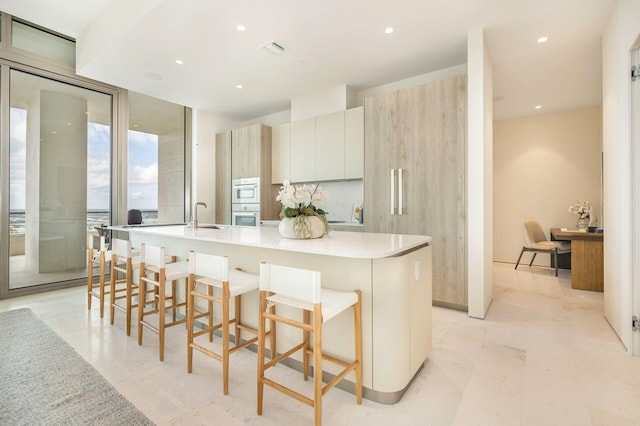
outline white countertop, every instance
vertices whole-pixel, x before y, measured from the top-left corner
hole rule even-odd
[[[303,240],[283,238],[275,227],[250,227],[218,225],[224,229],[216,229],[201,227],[194,229],[188,228],[184,225],[172,225],[146,226],[114,226],[109,228],[115,231],[121,231],[198,240],[279,250],[351,258],[382,258],[395,256],[431,243],[432,238],[428,236],[373,233],[332,231],[327,235],[318,239]]]

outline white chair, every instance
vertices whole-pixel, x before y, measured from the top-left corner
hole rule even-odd
[[[140,259],[139,252],[133,249],[129,240],[116,239],[112,239],[110,283],[112,296],[111,298],[110,321],[111,325],[114,325],[115,309],[119,310],[125,313],[126,319],[126,330],[128,337],[130,334],[132,309],[138,306],[138,304],[133,304],[133,298],[138,296],[138,284],[133,282],[133,278],[134,270],[139,269],[140,265]],[[124,299],[125,303],[123,307],[117,302]],[[117,280],[119,273],[121,277]]]
[[[177,310],[181,307],[186,307],[187,302],[178,303],[176,286],[177,280],[185,279],[185,295],[186,293],[186,280],[188,276],[188,261],[175,262],[171,263],[166,263],[165,248],[147,245],[143,243],[140,246],[140,263],[139,298],[149,292],[148,287],[152,285],[152,289],[157,289],[155,303],[149,303],[146,298],[138,300],[138,344],[141,345],[143,340],[143,328],[147,328],[159,334],[159,360],[164,361],[165,333],[166,328],[186,322],[186,317],[182,319],[177,319]],[[154,314],[158,314],[158,325],[152,324],[144,318]],[[172,320],[167,323],[166,316],[166,310],[172,311]],[[170,296],[166,295],[166,282],[171,282],[170,291]],[[153,309],[147,310],[149,304],[153,305]]]
[[[187,308],[188,334],[187,342],[188,362],[188,373],[192,372],[193,349],[195,349],[223,363],[223,394],[228,395],[229,369],[229,355],[256,342],[258,330],[241,323],[241,295],[259,289],[259,275],[253,274],[238,270],[229,270],[229,261],[227,257],[204,254],[191,251],[189,255],[188,300]],[[221,329],[222,341],[221,353],[217,353],[193,340],[197,337],[208,334],[211,343],[213,334],[216,329]],[[213,324],[213,303],[219,303],[222,308],[222,316],[220,324]],[[209,322],[204,329],[196,331],[194,320],[205,316]],[[275,324],[271,324],[271,330],[267,334],[271,341],[271,350],[272,358],[275,351]],[[207,311],[197,311],[196,306],[196,298],[206,301]],[[232,323],[235,327],[235,344],[230,349],[230,337],[229,328]],[[252,332],[256,337],[241,342],[241,330]],[[234,318],[230,318],[230,299],[234,297]],[[219,295],[214,295],[214,288]]]
[[[91,310],[92,304],[92,297],[98,298],[100,305],[100,318],[104,317],[104,308],[105,296],[111,293],[111,288],[106,288],[110,285],[106,283],[106,274],[107,264],[111,259],[111,253],[108,249],[105,236],[101,236],[89,235],[88,240],[87,280],[87,294],[88,310]],[[93,282],[93,270],[96,265],[99,269],[98,283]]]
[[[322,424],[322,396],[348,375],[351,370],[355,372],[357,404],[362,404],[362,333],[361,310],[361,292],[357,290],[352,292],[344,292],[321,288],[321,272],[263,263],[260,270],[260,315],[258,333],[258,388],[257,413],[261,416],[263,408],[263,387],[267,385],[314,408],[314,424],[318,426]],[[351,307],[354,311],[354,336],[355,344],[353,361],[345,361],[322,353],[322,324]],[[265,371],[299,350],[302,350],[304,381],[308,379],[308,356],[313,356],[314,386],[313,398],[308,397],[265,376]],[[265,364],[264,347],[266,334],[265,323],[267,319],[302,329],[302,343],[295,346]],[[275,314],[268,311],[270,305],[283,305],[303,310],[303,321]],[[322,363],[323,359],[341,366],[343,370],[324,386],[322,380]],[[313,333],[313,348],[311,348],[310,333]]]
[[[537,253],[547,253],[553,255],[554,259],[555,271],[556,278],[558,275],[558,254],[571,253],[571,243],[564,241],[548,241],[541,227],[538,222],[528,220],[524,222],[524,229],[526,245],[522,247],[520,255],[514,269],[518,269],[517,268],[524,252],[533,252],[533,255],[529,265],[531,267]]]

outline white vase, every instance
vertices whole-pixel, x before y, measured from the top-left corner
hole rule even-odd
[[[316,216],[298,216],[294,218],[283,218],[280,223],[278,229],[282,237],[293,239],[306,239],[319,238],[325,235],[327,231],[325,224],[322,219]]]

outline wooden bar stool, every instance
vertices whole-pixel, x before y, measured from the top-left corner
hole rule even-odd
[[[260,313],[258,339],[258,384],[257,413],[261,416],[263,407],[263,389],[265,384],[290,396],[314,408],[314,424],[318,426],[322,424],[322,396],[350,373],[355,371],[357,404],[362,404],[362,333],[361,310],[361,292],[357,290],[353,292],[344,292],[321,288],[321,272],[263,263],[260,269]],[[354,307],[355,360],[350,363],[322,353],[322,324],[350,307]],[[298,351],[302,349],[304,381],[308,380],[308,356],[313,356],[314,386],[313,399],[301,394],[265,376],[266,370]],[[302,329],[303,334],[302,342],[265,364],[264,349],[265,323],[267,319]],[[267,312],[269,305],[285,305],[303,310],[303,321]],[[322,376],[322,359],[344,367],[342,371],[323,387]],[[310,347],[310,333],[313,333],[313,348]],[[313,317],[310,322],[311,313]]]
[[[129,240],[116,239],[112,239],[110,283],[112,296],[111,298],[110,319],[111,326],[114,324],[115,310],[119,310],[125,313],[126,319],[126,326],[127,336],[130,336],[131,326],[131,319],[132,309],[138,306],[138,304],[133,304],[134,297],[138,298],[138,284],[134,282],[133,278],[134,270],[139,269],[140,265],[140,259],[139,252],[133,250]],[[125,274],[123,278],[117,279],[118,273]],[[125,303],[123,306],[117,302],[124,299]]]
[[[140,246],[140,276],[138,293],[140,297],[156,289],[154,298],[156,303],[151,303],[145,299],[138,301],[138,345],[142,344],[144,326],[159,334],[159,360],[164,361],[165,329],[172,326],[186,322],[186,318],[177,319],[177,308],[186,307],[187,301],[178,303],[176,283],[180,279],[185,279],[185,287],[188,274],[188,261],[175,262],[175,256],[172,263],[166,263],[165,251],[164,247],[149,246],[143,243]],[[145,320],[146,316],[158,314],[158,324],[155,325]],[[167,323],[166,316],[166,310],[172,311],[172,320]],[[166,282],[171,282],[170,291],[170,296],[166,295]],[[152,309],[146,310],[149,304],[153,305]]]
[[[88,310],[91,310],[92,304],[92,297],[98,298],[100,305],[100,318],[104,317],[104,306],[105,296],[111,293],[111,289],[105,278],[107,266],[107,262],[111,261],[111,253],[108,249],[106,242],[105,236],[99,236],[89,235],[88,240],[87,282],[87,294]],[[99,269],[99,278],[97,284],[93,280],[93,269],[96,265]]]
[[[249,273],[239,270],[229,270],[229,262],[227,257],[204,254],[191,251],[189,255],[188,300],[187,308],[188,330],[187,350],[188,354],[188,373],[192,372],[193,349],[195,349],[221,362],[223,367],[223,394],[228,395],[229,367],[229,355],[257,341],[258,330],[241,323],[241,296],[251,291],[257,290],[259,286],[259,275]],[[207,334],[211,343],[213,332],[221,328],[222,340],[221,354],[213,351],[204,346],[194,342],[194,338]],[[270,338],[271,348],[271,358],[275,353],[275,322],[271,321],[270,332],[265,332],[265,336]],[[215,325],[213,321],[213,303],[220,303],[222,310],[221,322]],[[196,331],[194,320],[206,316],[208,320],[208,326],[202,330]],[[198,311],[196,307],[196,298],[200,298],[206,301],[207,311]],[[235,327],[235,345],[230,348],[229,328],[232,323]],[[241,330],[252,332],[256,337],[241,342]],[[230,298],[234,298],[235,309],[234,318],[230,318]],[[216,288],[219,296],[213,295]]]

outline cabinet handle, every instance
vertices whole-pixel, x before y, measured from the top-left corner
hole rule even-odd
[[[403,169],[399,167],[398,172],[398,215],[402,215],[403,213]]]
[[[395,169],[391,169],[390,178],[390,214],[393,215],[395,214]]]

